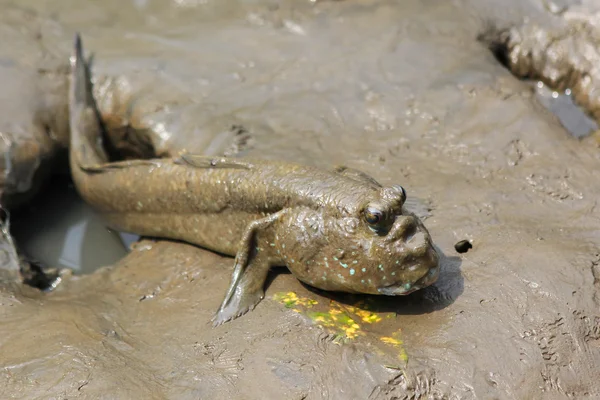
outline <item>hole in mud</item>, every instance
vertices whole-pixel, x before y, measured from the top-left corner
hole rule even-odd
[[[78,274],[88,274],[103,266],[112,265],[128,253],[129,245],[138,239],[136,235],[116,233],[106,228],[101,218],[81,199],[68,175],[56,175],[50,179],[46,189],[29,204],[11,213],[11,232],[20,250],[26,258],[33,260],[34,267],[41,265],[45,268],[59,269],[67,268]]]
[[[8,213],[5,209],[0,206],[0,223],[3,225],[7,223],[8,219]]]
[[[471,243],[467,240],[461,240],[454,245],[454,247],[457,252],[462,254],[467,252],[473,247]]]

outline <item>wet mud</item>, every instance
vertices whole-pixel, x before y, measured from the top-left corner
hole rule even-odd
[[[539,81],[537,87],[542,103],[560,117],[563,124],[576,136],[581,137],[597,132],[600,119],[600,105],[597,94],[600,89],[600,76],[596,67],[600,59],[599,43],[600,23],[599,25],[600,8],[592,3],[583,5],[579,4],[557,6],[550,2],[546,5],[548,18],[542,21],[525,19],[521,24],[507,28],[502,28],[492,25],[480,35],[480,40],[487,44],[498,60],[519,78]],[[569,97],[584,110],[586,116],[579,115],[569,103]],[[550,96],[543,92],[544,84],[551,89]]]
[[[184,243],[147,239],[134,243],[127,256],[90,274],[65,276],[55,290],[48,294],[9,279],[18,269],[2,241],[0,304],[0,398],[94,398],[489,399],[600,398],[598,379],[600,360],[600,215],[598,210],[600,155],[597,148],[574,138],[556,115],[549,112],[530,86],[501,65],[480,38],[492,22],[501,27],[522,27],[524,15],[539,24],[558,19],[539,2],[390,2],[386,1],[300,2],[121,2],[85,3],[63,0],[56,2],[1,2],[0,30],[16,39],[2,42],[2,71],[14,74],[0,76],[8,85],[2,99],[2,113],[0,133],[46,145],[31,153],[60,157],[66,120],[52,112],[55,135],[42,136],[36,123],[38,93],[53,94],[41,110],[62,110],[63,75],[50,79],[57,89],[34,92],[42,43],[59,72],[67,62],[74,32],[79,31],[94,54],[95,91],[102,114],[119,137],[132,136],[131,157],[186,151],[280,159],[326,167],[340,163],[365,171],[385,184],[400,184],[431,209],[425,223],[443,257],[441,275],[436,285],[405,297],[351,296],[310,290],[283,269],[273,270],[263,303],[244,317],[213,329],[209,322],[228,286],[233,260]],[[459,254],[454,245],[465,240],[473,247]],[[24,157],[25,177],[38,169]],[[10,121],[22,121],[20,131]]]

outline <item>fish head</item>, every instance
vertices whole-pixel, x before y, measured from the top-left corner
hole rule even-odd
[[[354,293],[377,294],[393,296],[408,294],[431,285],[439,278],[439,257],[433,245],[431,237],[421,220],[403,207],[406,197],[406,191],[400,186],[379,188],[371,198],[367,199],[351,213],[329,218],[325,217],[323,223],[323,243],[316,253],[311,254],[313,264],[309,271],[310,280],[301,279],[314,286],[322,289]]]

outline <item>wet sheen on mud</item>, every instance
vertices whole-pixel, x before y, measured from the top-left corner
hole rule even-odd
[[[556,116],[567,131],[577,138],[583,138],[592,134],[598,130],[598,124],[584,112],[574,101],[569,90],[562,93],[554,91],[547,87],[542,81],[535,83],[535,90],[536,96],[540,103]]]

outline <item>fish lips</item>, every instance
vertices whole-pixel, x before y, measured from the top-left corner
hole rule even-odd
[[[407,295],[416,291],[424,288],[436,282],[439,276],[440,267],[437,265],[434,267],[429,269],[429,271],[422,277],[417,280],[414,284],[409,282],[399,282],[383,287],[377,288],[377,291],[381,294],[390,296]]]

